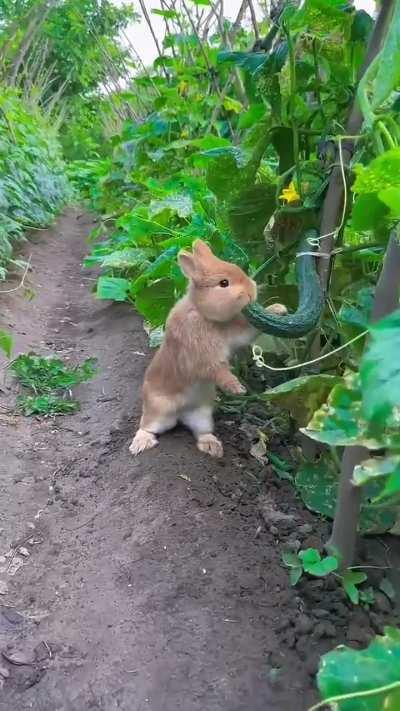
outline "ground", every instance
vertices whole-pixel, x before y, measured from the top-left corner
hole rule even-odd
[[[181,429],[162,437],[159,447],[134,460],[127,450],[140,414],[140,385],[150,356],[141,320],[129,306],[96,301],[91,291],[95,278],[80,268],[93,218],[76,210],[68,210],[53,229],[36,233],[24,252],[31,255],[32,269],[23,288],[13,279],[4,288],[16,290],[0,295],[2,315],[16,337],[16,353],[32,350],[58,354],[76,363],[91,355],[99,358],[99,376],[76,390],[82,409],[77,415],[44,420],[14,415],[16,387],[7,369],[0,374],[0,436],[2,444],[0,474],[0,711],[85,711],[91,709],[141,711],[305,711],[317,698],[314,676],[320,654],[346,640],[359,647],[395,613],[382,593],[372,611],[351,610],[337,586],[316,581],[293,591],[279,560],[282,539],[317,546],[327,527],[302,508],[287,485],[278,480],[270,467],[249,456],[249,442],[238,421],[219,418],[218,429],[227,451],[222,462],[198,453],[189,433]],[[25,286],[36,293],[30,301]]]

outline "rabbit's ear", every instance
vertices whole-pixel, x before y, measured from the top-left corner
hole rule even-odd
[[[211,258],[215,258],[215,256],[210,248],[206,243],[199,239],[194,242],[192,247],[194,255],[201,260],[206,260]]]
[[[180,251],[178,255],[178,262],[185,276],[191,279],[194,279],[197,273],[195,257],[191,254],[185,251]]]

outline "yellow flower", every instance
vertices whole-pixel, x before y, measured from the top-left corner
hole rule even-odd
[[[292,203],[297,202],[300,200],[300,196],[297,191],[296,189],[293,181],[291,181],[288,187],[283,189],[282,192],[279,197],[284,200],[289,204]]]
[[[189,85],[187,81],[182,80],[179,82],[178,89],[178,93],[182,96],[186,96],[188,92]]]

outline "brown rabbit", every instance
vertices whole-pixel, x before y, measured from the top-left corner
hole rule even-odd
[[[257,293],[256,283],[237,266],[217,258],[203,241],[197,240],[193,246],[193,254],[183,251],[178,256],[180,267],[189,280],[188,292],[173,308],[168,318],[163,343],[146,370],[143,388],[143,409],[140,426],[130,446],[131,453],[135,455],[158,444],[156,435],[173,428],[179,421],[189,428],[196,439],[198,449],[216,457],[223,456],[222,443],[213,435],[213,407],[217,386],[227,392],[235,394],[245,393],[245,389],[230,369],[229,359],[235,349],[250,343],[257,333],[241,314],[242,309],[255,300]],[[276,303],[267,310],[281,314],[287,313],[286,307]]]

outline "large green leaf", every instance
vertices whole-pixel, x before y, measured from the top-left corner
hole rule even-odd
[[[295,485],[304,503],[309,509],[330,519],[334,518],[337,496],[337,492],[339,480],[337,471],[333,462],[329,456],[325,455],[318,463],[306,462],[301,465],[296,475]],[[370,484],[363,489],[361,514],[359,524],[360,531],[364,533],[384,533],[392,528],[396,520],[396,507],[386,508],[370,505],[370,499],[375,500],[381,492],[383,487]]]
[[[135,298],[135,303],[138,310],[141,314],[154,328],[164,324],[168,314],[175,302],[175,288],[174,283],[171,279],[163,278],[147,286],[146,286],[138,292]]]
[[[352,225],[355,230],[360,231],[378,230],[384,223],[385,219],[389,214],[389,208],[379,198],[377,193],[371,193],[358,195],[354,201],[352,213]]]
[[[275,209],[275,187],[271,184],[256,184],[252,186],[247,186],[241,190],[239,194],[233,196],[228,212],[230,225],[234,236],[241,243],[261,241],[264,229]],[[229,196],[232,197],[232,191]]]
[[[331,519],[334,517],[338,483],[338,474],[332,462],[329,457],[324,457],[318,463],[305,462],[301,465],[296,475],[295,484],[305,505],[311,510]]]
[[[400,187],[400,148],[393,148],[380,155],[372,161],[366,166],[359,164],[354,167],[356,175],[356,179],[353,185],[354,192],[360,195],[365,194],[369,195],[373,193],[378,193],[379,191],[393,186]]]
[[[394,628],[387,627],[384,631],[384,636],[377,636],[370,644],[367,649],[359,651],[345,647],[340,647],[324,655],[321,660],[317,680],[322,699],[328,700],[334,697],[347,694],[354,697],[348,700],[336,702],[335,707],[340,711],[398,711],[400,707],[400,631]],[[378,690],[394,683],[398,685],[394,688],[365,696],[357,696],[358,692]]]
[[[398,310],[376,324],[370,327],[370,343],[361,362],[360,371],[360,379],[362,390],[362,411],[367,420],[371,420],[377,425],[384,426],[385,420],[394,408],[398,408],[400,401],[400,369],[399,365],[400,343],[400,310]]]
[[[304,30],[322,40],[326,40],[332,34],[348,32],[351,26],[352,18],[349,14],[344,12],[345,3],[341,0],[305,0],[301,9],[294,12],[289,24],[290,28],[294,31]]]
[[[97,286],[97,298],[106,300],[121,301],[126,301],[128,297],[130,286],[130,281],[123,278],[102,276],[98,279]]]
[[[219,64],[226,63],[230,63],[240,67],[248,72],[253,73],[260,69],[266,62],[268,57],[265,52],[250,52],[228,51],[223,51],[218,54],[217,60]]]
[[[299,426],[305,426],[309,422],[312,415],[326,400],[328,395],[334,386],[342,380],[340,376],[335,376],[322,374],[299,377],[284,383],[270,390],[266,391],[263,395],[263,399],[270,401],[288,410],[293,418]]]
[[[299,552],[298,556],[302,563],[304,571],[316,577],[324,577],[338,568],[338,561],[336,557],[332,556],[327,556],[322,559],[320,553],[315,549],[309,548]]]
[[[168,210],[182,218],[186,218],[191,215],[193,208],[193,203],[191,197],[187,194],[171,194],[159,200],[152,200],[149,207],[149,213],[150,217],[157,216],[165,210]]]
[[[387,99],[392,91],[399,88],[400,84],[400,4],[395,1],[393,12],[385,39],[384,45],[379,57],[379,63],[373,84],[372,107],[376,109]]]
[[[329,396],[327,403],[322,405],[320,409],[315,412],[307,427],[301,430],[311,438],[332,446],[341,446],[358,443],[362,443],[363,439],[366,435],[365,428],[360,424],[361,414],[361,395],[356,378],[349,376],[333,388]]]
[[[149,250],[137,248],[131,248],[129,249],[119,250],[105,255],[102,259],[102,266],[105,267],[115,269],[127,269],[136,267],[146,263],[153,250]]]

